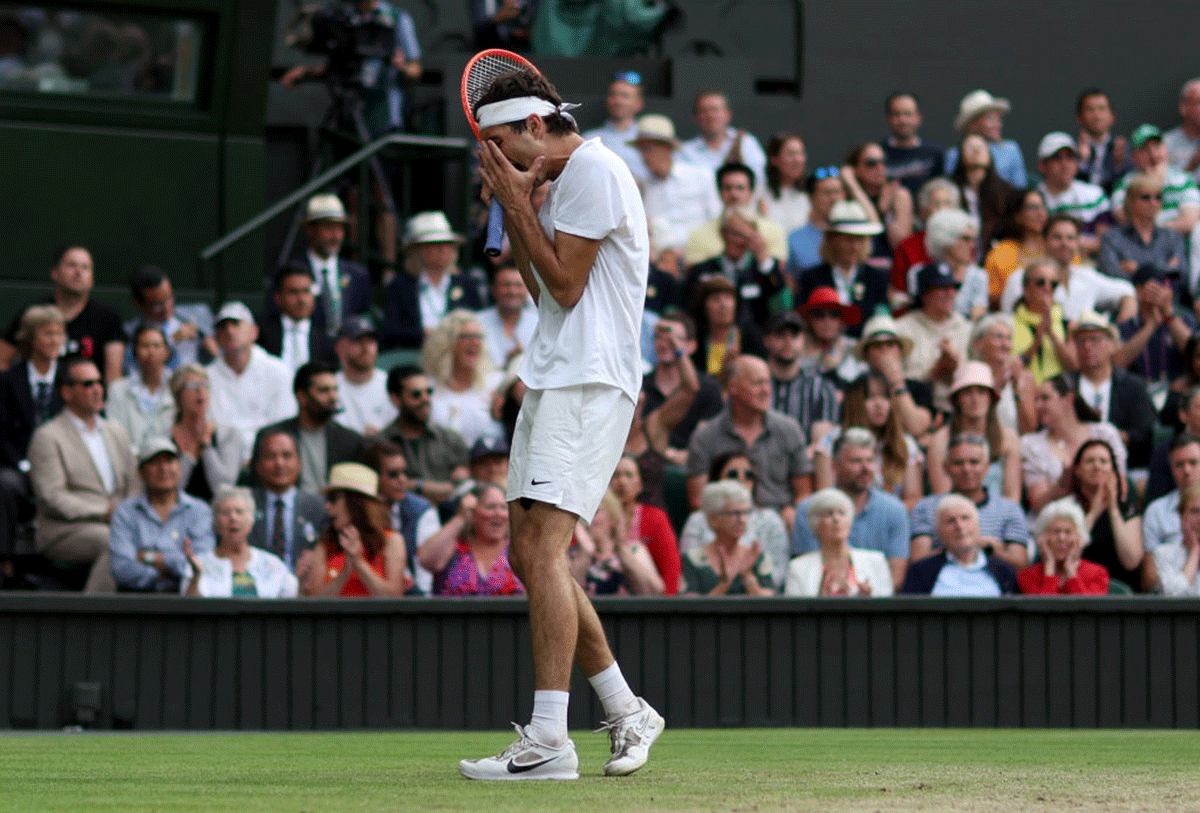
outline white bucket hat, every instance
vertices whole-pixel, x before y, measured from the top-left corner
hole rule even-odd
[[[419,244],[451,242],[459,244],[465,243],[465,238],[453,230],[446,215],[440,211],[429,211],[416,214],[407,221],[404,240],[406,248]]]
[[[305,222],[307,223],[322,220],[333,220],[341,222],[347,222],[346,211],[340,199],[335,194],[318,194],[309,199],[306,209]]]
[[[1002,114],[1007,113],[1012,107],[1007,99],[994,97],[987,91],[982,89],[973,91],[964,96],[960,103],[960,109],[954,124],[956,130],[962,131],[969,122],[983,113],[994,110]]]

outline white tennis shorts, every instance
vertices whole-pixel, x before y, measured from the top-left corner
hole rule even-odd
[[[507,499],[511,501],[526,498],[550,504],[577,515],[587,523],[593,519],[622,453],[630,430],[635,404],[621,389],[605,384],[587,384],[561,388],[527,391],[518,416],[511,445]]]

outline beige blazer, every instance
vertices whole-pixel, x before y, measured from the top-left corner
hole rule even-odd
[[[107,523],[111,503],[129,498],[141,488],[128,434],[122,427],[104,419],[98,419],[115,475],[113,493],[105,490],[99,473],[76,426],[65,408],[57,416],[40,426],[33,434],[28,451],[31,482],[36,499],[35,542],[39,550],[60,541],[70,533],[75,523],[87,522]]]

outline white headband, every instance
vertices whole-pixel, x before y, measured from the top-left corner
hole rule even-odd
[[[533,96],[524,96],[500,101],[480,106],[476,112],[477,125],[481,130],[491,126],[525,120],[530,115],[547,116],[557,112],[574,121],[567,111],[580,107],[577,103],[563,103],[557,106],[547,100]]]

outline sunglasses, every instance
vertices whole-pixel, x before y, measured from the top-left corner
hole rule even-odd
[[[809,319],[815,320],[820,319],[836,319],[840,320],[842,318],[842,314],[840,310],[825,309],[809,311],[808,315]]]
[[[411,389],[407,392],[410,398],[420,398],[423,396],[431,397],[434,392],[434,387],[427,387],[423,389]]]
[[[1051,278],[1036,278],[1029,281],[1032,286],[1042,288],[1056,288],[1058,284],[1058,281]]]
[[[880,158],[867,158],[861,162],[864,167],[876,167],[884,164],[884,159]]]
[[[751,469],[730,469],[725,474],[724,479],[729,480],[733,480],[744,479],[752,481],[756,481],[756,475]]]
[[[95,378],[93,379],[75,380],[71,382],[75,386],[84,387],[86,388],[96,386],[103,386],[103,380],[99,378]]]
[[[813,173],[814,180],[822,180],[828,178],[836,178],[840,177],[840,171],[838,167],[834,166],[818,167]]]
[[[619,81],[636,86],[641,84],[642,80],[640,73],[633,71],[615,72],[612,77],[612,81]]]
[[[1153,200],[1161,202],[1164,198],[1163,193],[1145,193],[1137,195],[1137,199],[1144,201],[1149,201]]]

